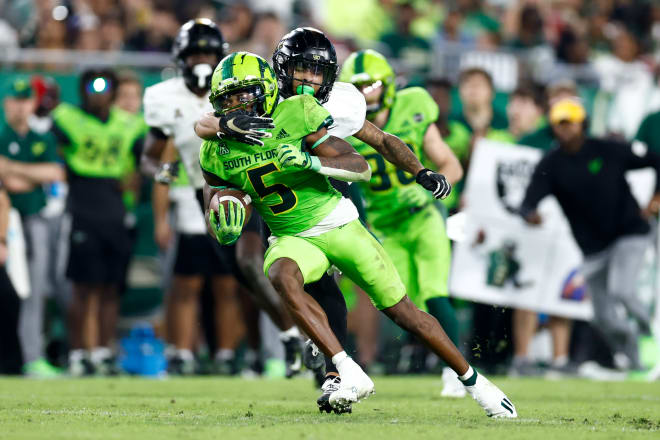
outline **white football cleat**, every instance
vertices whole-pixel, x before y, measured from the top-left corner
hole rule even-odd
[[[485,411],[489,417],[498,418],[517,418],[517,413],[514,405],[501,390],[482,375],[478,374],[474,385],[465,387],[467,391],[479,404]]]
[[[341,379],[340,387],[329,395],[329,404],[335,409],[340,411],[366,398],[375,391],[373,382],[353,359],[347,357],[337,366]]]
[[[461,398],[465,397],[467,393],[466,389],[462,382],[458,378],[457,374],[449,367],[443,368],[442,376],[443,388],[441,392],[441,397]]]

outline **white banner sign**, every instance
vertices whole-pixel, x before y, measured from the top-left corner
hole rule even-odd
[[[539,226],[528,226],[516,212],[522,201],[533,170],[543,154],[540,150],[481,139],[476,146],[472,157],[470,171],[463,196],[466,204],[463,238],[454,248],[450,290],[454,296],[477,302],[528,309],[553,315],[589,320],[592,316],[591,305],[580,270],[582,255],[573,238],[567,221],[554,197],[546,197],[537,208],[544,222]],[[649,201],[652,192],[654,177],[651,170],[640,170],[628,176],[633,188],[633,192],[641,204]]]

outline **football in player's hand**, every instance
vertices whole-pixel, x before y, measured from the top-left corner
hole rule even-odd
[[[224,207],[225,215],[228,215],[228,205],[229,201],[237,203],[242,203],[246,210],[245,224],[250,217],[252,209],[251,201],[251,197],[244,192],[236,189],[224,189],[216,192],[210,201],[209,208],[213,210],[218,214],[219,204],[222,203]]]

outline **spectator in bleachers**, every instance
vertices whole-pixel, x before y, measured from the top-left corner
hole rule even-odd
[[[157,52],[169,52],[179,28],[180,24],[172,9],[165,5],[155,7],[150,13],[150,18],[145,25],[127,38],[125,45],[125,50]]]
[[[453,8],[447,11],[447,14],[442,24],[439,29],[434,41],[435,47],[442,48],[443,45],[449,43],[455,43],[464,45],[473,44],[475,40],[468,33],[463,30],[461,26],[463,17],[457,9]]]
[[[543,101],[541,92],[532,85],[518,87],[509,97],[509,101],[507,107],[507,112],[509,131],[516,140],[534,131],[545,124],[543,106]]]
[[[638,39],[632,31],[622,26],[611,27],[611,35],[612,55],[605,55],[596,59],[593,64],[601,79],[600,83],[601,89],[599,93],[605,101],[607,106],[604,115],[597,115],[605,120],[604,132],[596,134],[611,134],[630,140],[635,134],[638,127],[649,108],[649,100],[655,86],[649,65],[641,58],[642,48]]]
[[[495,95],[495,91],[491,75],[483,69],[476,67],[471,67],[462,71],[459,78],[459,93],[462,106],[462,112],[457,120],[465,125],[471,132],[474,139],[480,137],[487,137],[492,130],[506,130],[508,126],[506,116],[496,111],[493,105],[493,100]]]
[[[462,30],[472,36],[473,38],[478,39],[485,33],[498,32],[500,27],[500,22],[489,13],[486,10],[482,1],[478,0],[457,0],[457,6],[464,19],[462,23]]]
[[[228,8],[224,8],[220,16],[218,25],[225,39],[230,46],[232,51],[249,50],[249,42],[255,23],[255,15],[245,0],[237,2]]]
[[[255,53],[267,59],[271,58],[282,36],[288,32],[288,30],[280,18],[275,13],[267,12],[256,16],[253,30],[248,45],[250,52]]]
[[[43,324],[47,274],[48,247],[43,244],[48,242],[48,223],[41,213],[46,203],[46,198],[42,184],[65,179],[64,171],[57,161],[55,141],[49,134],[40,134],[30,129],[28,122],[35,108],[35,102],[30,84],[26,79],[15,79],[5,89],[4,107],[6,122],[0,133],[0,177],[8,188],[12,203],[21,216],[28,252],[28,268],[30,276],[30,295],[22,302],[19,323],[19,334],[22,342],[25,375],[39,377],[51,377],[59,373],[44,358]]]
[[[599,83],[599,76],[589,61],[589,54],[590,50],[587,39],[581,32],[571,27],[567,27],[561,31],[556,47],[556,62],[548,78],[572,78],[578,85],[596,87]]]
[[[515,34],[512,39],[506,42],[507,46],[517,49],[528,49],[545,44],[544,25],[541,13],[536,5],[528,4],[523,6],[519,13],[518,21]]]
[[[125,27],[123,24],[125,20],[124,16],[119,9],[117,11],[101,17],[99,31],[101,43],[101,50],[106,50],[113,51],[122,50],[124,46],[125,36]]]
[[[398,1],[393,12],[395,25],[393,30],[381,36],[380,41],[384,44],[388,57],[399,59],[405,67],[405,74],[409,79],[410,83],[415,84],[420,84],[429,71],[431,59],[431,47],[428,41],[411,33],[411,26],[418,14],[413,4],[413,0],[407,0],[405,1]]]

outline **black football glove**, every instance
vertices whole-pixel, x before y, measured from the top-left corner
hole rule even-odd
[[[174,162],[169,162],[162,164],[158,171],[154,177],[155,181],[162,184],[171,184],[178,177],[180,161],[176,161]]]
[[[451,193],[452,187],[445,177],[444,175],[434,172],[428,169],[423,169],[416,175],[416,182],[433,194],[434,198],[439,199],[444,199]]]
[[[272,137],[272,133],[262,130],[275,128],[272,118],[265,118],[250,115],[246,112],[239,110],[219,117],[219,125],[221,132],[217,133],[219,137],[227,136],[245,144],[260,146],[265,144],[259,139]]]

